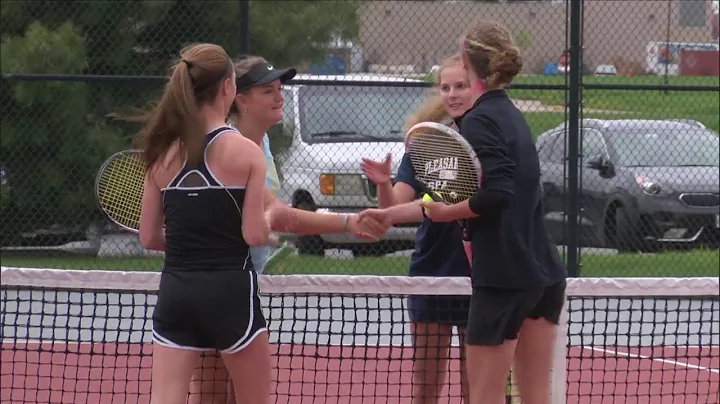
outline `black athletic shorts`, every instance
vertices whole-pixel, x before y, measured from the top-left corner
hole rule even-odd
[[[168,347],[196,350],[219,350],[224,353],[234,353],[239,351],[252,341],[261,331],[266,330],[266,322],[262,309],[257,284],[258,278],[256,272],[238,269],[233,270],[190,271],[164,269],[161,278],[157,303],[153,313],[153,342]]]
[[[470,296],[440,296],[410,295],[407,300],[409,320],[415,323],[429,323],[442,324],[461,327],[466,327],[470,305]]]
[[[466,334],[466,344],[471,345],[484,345],[489,346],[502,344],[506,340],[516,340],[525,318],[536,319],[543,318],[554,324],[558,324],[565,300],[566,280],[541,289],[521,291],[482,287],[473,288]]]

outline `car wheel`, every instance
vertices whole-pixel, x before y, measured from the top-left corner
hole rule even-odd
[[[296,247],[299,255],[305,255],[324,256],[325,254],[324,241],[320,235],[312,235],[310,236],[298,236]],[[303,202],[298,204],[295,208],[308,211],[314,211],[314,207],[310,204],[306,202]]]
[[[376,243],[371,243],[365,244],[361,243],[356,246],[351,248],[351,251],[354,257],[379,257],[394,252],[394,250],[388,246]]]
[[[621,253],[631,253],[642,252],[649,253],[654,251],[651,245],[641,237],[642,232],[638,232],[632,227],[630,219],[624,207],[618,206],[611,210],[608,222],[609,226],[608,236],[610,237],[611,244]]]
[[[614,211],[614,215],[610,219],[612,226],[612,231],[610,232],[615,247],[620,253],[637,252],[636,248],[632,245],[633,239],[629,236],[632,232],[630,228],[629,219],[623,207],[617,206]]]

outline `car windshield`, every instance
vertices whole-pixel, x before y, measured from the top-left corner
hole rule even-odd
[[[353,86],[302,86],[299,93],[301,130],[303,139],[309,143],[366,142],[395,142],[404,140],[404,122],[408,115],[421,103],[427,89],[419,87],[375,87]]]
[[[619,165],[631,167],[671,167],[694,166],[718,166],[720,158],[720,138],[715,134],[706,130],[688,130],[684,128],[680,129],[635,130],[619,129],[609,133],[609,139],[616,153]]]

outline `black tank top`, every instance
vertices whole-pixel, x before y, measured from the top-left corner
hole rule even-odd
[[[162,190],[166,230],[165,271],[188,270],[196,271],[237,269],[242,270],[249,270],[253,269],[248,246],[242,235],[242,210],[245,194],[245,187],[224,186],[215,176],[206,163],[207,147],[223,133],[232,132],[239,134],[235,129],[229,126],[224,126],[214,130],[207,135],[201,159],[193,169],[186,162],[167,187]]]

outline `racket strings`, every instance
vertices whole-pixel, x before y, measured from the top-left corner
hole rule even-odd
[[[112,220],[121,225],[133,229],[138,229],[144,189],[145,166],[140,156],[133,154],[123,154],[110,161],[100,175],[98,182],[98,201],[102,208]]]
[[[446,134],[427,132],[413,134],[408,142],[410,158],[418,178],[429,188],[439,193],[448,202],[455,203],[469,199],[478,190],[478,175],[476,167],[467,150],[461,143]]]

